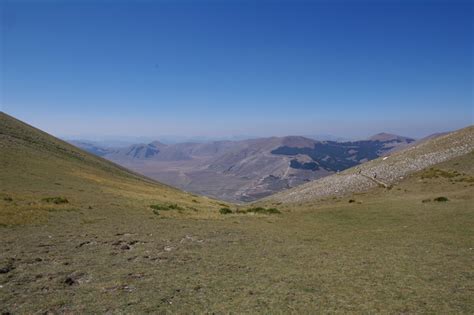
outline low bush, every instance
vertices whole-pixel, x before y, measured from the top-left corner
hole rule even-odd
[[[245,213],[266,213],[265,208],[261,207],[252,207],[254,208],[249,208],[243,211],[245,211]]]
[[[7,196],[3,198],[4,201],[8,201],[9,202],[13,201],[13,198],[9,196]]]
[[[426,203],[431,202],[431,199],[426,199],[422,200],[422,203]]]
[[[281,212],[276,208],[270,208],[256,207],[252,207],[254,208],[249,208],[244,211],[247,213],[252,213],[269,214],[280,214]]]
[[[353,199],[351,199],[347,202],[351,203],[355,203],[357,201]]]
[[[222,208],[219,210],[220,214],[231,214],[232,212],[232,210],[228,208]]]
[[[272,214],[279,214],[282,212],[276,208],[268,208],[267,211],[267,213]]]
[[[154,210],[165,210],[163,211],[170,210],[184,210],[183,208],[176,204],[153,204],[155,205],[150,205],[150,209],[151,208]]]
[[[63,197],[46,197],[41,200],[49,203],[60,204],[64,204],[69,203],[68,199],[67,199]]]
[[[461,182],[474,183],[474,177],[472,176],[465,176],[467,177],[462,177],[458,179],[454,180],[457,182]]]
[[[442,196],[432,199],[437,202],[446,202],[450,200],[446,197]]]

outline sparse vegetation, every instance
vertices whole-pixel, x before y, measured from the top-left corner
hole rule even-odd
[[[457,171],[448,171],[432,167],[421,173],[421,179],[443,178],[452,178],[462,175]]]
[[[60,204],[65,204],[69,203],[68,199],[63,197],[47,197],[42,199],[42,201],[49,203]]]

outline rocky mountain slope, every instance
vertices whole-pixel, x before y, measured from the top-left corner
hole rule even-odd
[[[306,202],[332,196],[345,195],[351,193],[366,191],[379,185],[388,187],[412,173],[453,158],[470,153],[474,150],[474,125],[448,134],[426,139],[405,149],[346,170],[338,174],[326,177],[271,196],[268,200],[287,203]]]
[[[134,145],[126,148],[100,150],[95,146],[89,146],[79,143],[74,143],[93,153],[98,153],[105,158],[145,175],[181,189],[230,201],[243,202],[252,201],[289,188],[295,187],[307,182],[324,177],[378,157],[398,148],[407,146],[416,140],[389,134],[379,134],[367,140],[348,142],[320,141],[298,136],[263,138],[239,141],[220,141],[205,143],[184,143],[168,145],[158,142]]]

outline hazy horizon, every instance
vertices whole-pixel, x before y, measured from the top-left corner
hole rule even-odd
[[[373,121],[364,123],[336,122],[324,122],[313,128],[310,123],[291,122],[298,127],[288,129],[288,123],[274,124],[269,129],[270,123],[254,128],[239,129],[235,132],[208,132],[194,133],[191,128],[183,128],[177,129],[173,128],[171,122],[165,132],[158,132],[152,131],[153,126],[148,126],[146,122],[115,120],[117,121],[109,123],[127,127],[119,127],[112,132],[105,127],[102,132],[91,132],[86,128],[90,122],[90,119],[78,120],[73,117],[66,119],[59,119],[68,122],[63,125],[50,119],[43,120],[37,119],[25,119],[2,109],[6,113],[12,116],[60,138],[71,140],[95,140],[102,141],[111,140],[115,141],[120,140],[127,142],[136,142],[136,140],[151,141],[171,138],[163,141],[172,143],[189,141],[240,140],[255,138],[292,136],[317,137],[328,139],[337,138],[351,140],[365,139],[379,133],[389,133],[419,139],[437,133],[448,132],[464,128],[473,125],[472,121],[465,123],[461,122],[449,124],[440,122],[429,124],[421,122],[409,124],[405,123],[405,127],[400,127],[397,121],[383,122],[377,122]],[[130,131],[129,124],[139,126],[138,131],[134,130]],[[95,126],[101,126],[100,121]]]
[[[61,138],[70,141],[74,140],[79,141],[87,141],[94,142],[131,144],[144,143],[148,143],[154,141],[159,141],[168,144],[190,142],[195,142],[202,143],[216,141],[236,141],[263,138],[293,136],[299,136],[319,140],[344,141],[363,140],[380,133],[389,133],[410,138],[419,139],[438,133],[445,133],[468,127],[470,125],[455,129],[447,129],[435,131],[430,133],[426,133],[416,136],[394,132],[389,132],[382,130],[378,132],[374,132],[366,135],[356,136],[349,134],[345,136],[341,134],[318,133],[308,134],[292,134],[292,133],[276,135],[267,134],[259,135],[243,135],[235,134],[210,136],[212,135],[183,135],[161,134],[150,136],[110,135],[84,134],[58,136]]]

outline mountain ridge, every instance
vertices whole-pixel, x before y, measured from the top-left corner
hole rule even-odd
[[[471,153],[474,149],[474,126],[470,126],[460,130],[426,139],[415,145],[363,164],[348,169],[338,174],[332,175],[267,197],[268,201],[293,203],[298,202],[307,202],[321,198],[344,195],[366,191],[377,186],[378,181],[388,187],[412,173],[421,170],[430,166],[462,155]]]
[[[309,181],[323,177],[378,157],[402,146],[407,146],[416,140],[399,136],[384,137],[388,140],[365,140],[338,142],[334,141],[320,141],[301,136],[286,136],[284,137],[272,137],[233,141],[228,140],[203,143],[182,143],[165,145],[159,142],[133,145],[126,148],[104,151],[103,157],[155,179],[188,191],[234,202],[249,202],[288,188],[295,187]]]

